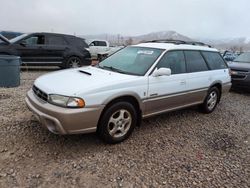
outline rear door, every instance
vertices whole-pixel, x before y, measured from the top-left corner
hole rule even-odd
[[[156,68],[170,68],[172,72],[170,76],[163,76],[155,77],[151,75],[148,77],[149,81],[148,98],[146,101],[146,113],[145,111],[146,116],[155,114],[161,112],[174,109],[183,106],[187,105],[187,99],[186,93],[187,89],[186,84],[186,80],[187,76],[186,69],[185,59],[183,51],[170,51],[165,54],[159,62]]]
[[[46,51],[47,61],[52,62],[56,62],[61,63],[63,61],[65,49],[66,51],[68,47],[68,43],[65,39],[64,36],[56,35],[48,35],[47,40],[47,45],[44,47]]]
[[[185,50],[187,51],[184,51],[186,60],[188,76],[187,77],[187,89],[191,94],[189,95],[188,102],[191,103],[202,103],[207,93],[208,88],[209,88],[212,83],[213,78],[213,73],[208,66],[202,55],[200,51],[189,50]]]

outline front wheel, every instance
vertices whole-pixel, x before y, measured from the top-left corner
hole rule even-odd
[[[218,88],[216,87],[211,87],[213,88],[209,89],[208,93],[203,103],[200,107],[200,108],[203,113],[208,113],[206,114],[213,112],[215,109],[219,101],[220,96],[220,92]]]
[[[106,142],[110,144],[113,144],[118,143],[123,141],[129,137],[133,131],[136,125],[137,121],[137,114],[135,109],[132,104],[131,104],[127,102],[117,102],[105,110],[104,113],[100,119],[97,131],[100,137]]]

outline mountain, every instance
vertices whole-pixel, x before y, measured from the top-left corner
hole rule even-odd
[[[92,39],[96,39],[107,40],[111,43],[114,44],[126,44],[128,40],[132,40],[134,44],[139,43],[143,41],[157,40],[161,39],[180,40],[189,41],[193,40],[188,37],[178,33],[174,31],[163,31],[159,32],[154,32],[143,35],[133,36],[129,36],[115,35],[109,34],[91,35],[86,35],[80,36],[88,40]]]
[[[240,37],[236,38],[231,38],[213,39],[201,39],[199,40],[205,43],[209,44],[221,50],[225,50],[240,51],[249,51],[250,49],[250,38],[244,37]]]
[[[152,40],[166,39],[175,40],[179,40],[190,41],[192,40],[188,37],[180,34],[174,31],[163,31],[159,32],[155,32],[144,35],[136,36],[137,37],[132,37],[132,39],[136,41],[136,42]]]
[[[239,51],[250,51],[250,38],[245,37],[231,38],[212,39],[200,38],[192,39],[175,31],[163,31],[159,32],[154,32],[142,35],[134,36],[127,36],[107,34],[93,35],[88,35],[80,36],[87,39],[95,39],[108,40],[111,44],[116,45],[124,45],[129,44],[132,42],[134,44],[139,43],[145,41],[155,40],[162,39],[171,39],[176,40],[193,41],[197,41],[205,43],[210,45],[222,51],[226,50]]]

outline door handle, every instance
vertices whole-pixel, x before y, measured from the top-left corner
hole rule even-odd
[[[181,86],[182,85],[185,85],[187,83],[185,82],[187,81],[184,80],[180,81]]]

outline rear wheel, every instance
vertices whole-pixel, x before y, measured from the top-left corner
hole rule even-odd
[[[118,143],[123,141],[129,137],[133,131],[136,125],[137,121],[137,114],[135,109],[132,104],[131,104],[127,102],[117,102],[105,110],[100,120],[97,131],[100,137],[106,142],[112,144]]]
[[[217,87],[214,87],[210,88],[206,97],[206,98],[203,103],[200,107],[202,111],[202,112],[206,113],[210,113],[214,111],[219,101],[220,97],[220,92],[218,88]]]
[[[80,58],[76,56],[73,56],[69,58],[68,59],[66,63],[66,67],[69,68],[76,68],[80,67],[82,63]]]

